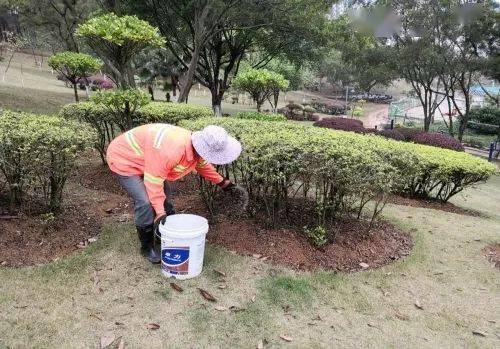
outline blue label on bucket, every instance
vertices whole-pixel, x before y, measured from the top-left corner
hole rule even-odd
[[[189,247],[173,247],[169,248],[162,249],[162,269],[172,274],[187,274],[189,267]]]

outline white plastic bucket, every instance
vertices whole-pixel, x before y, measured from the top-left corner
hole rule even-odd
[[[167,217],[165,223],[159,226],[159,231],[161,235],[161,263],[162,273],[167,277],[174,277],[178,279],[186,279],[196,277],[201,273],[203,264],[205,244],[205,238],[209,228],[207,220],[200,216],[189,214],[175,214]]]

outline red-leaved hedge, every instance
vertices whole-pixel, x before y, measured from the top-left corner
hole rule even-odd
[[[384,137],[400,141],[406,141],[406,137],[404,135],[400,133],[398,129],[390,129],[386,130],[383,130],[376,133],[378,135],[380,135]]]
[[[312,125],[319,127],[334,129],[339,130],[350,131],[360,133],[364,133],[365,131],[362,121],[356,119],[344,118],[335,117],[333,118],[326,118],[316,122]]]
[[[423,132],[422,130],[416,128],[400,127],[399,128],[395,128],[400,134],[404,136],[406,141],[412,141],[415,136]]]
[[[458,151],[464,151],[463,145],[456,139],[448,135],[439,133],[423,133],[423,132],[416,135],[411,140],[416,143],[434,146],[453,150]]]

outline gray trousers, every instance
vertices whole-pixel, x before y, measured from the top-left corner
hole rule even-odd
[[[120,184],[133,200],[134,201],[135,223],[136,227],[145,228],[154,224],[155,213],[147,194],[146,187],[145,188],[143,177],[138,175],[128,176],[116,175]],[[172,192],[170,184],[166,181],[164,183],[164,191],[168,201],[172,203]]]

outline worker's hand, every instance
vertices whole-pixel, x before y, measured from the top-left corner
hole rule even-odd
[[[167,216],[176,214],[175,213],[175,211],[173,205],[170,201],[166,200],[164,202],[164,209]]]
[[[174,215],[175,213],[172,203],[168,201],[165,201],[164,204],[165,214],[162,215],[157,218],[154,223],[155,234],[158,236],[162,235],[160,234],[158,229],[160,224],[165,224],[166,218],[171,215]]]
[[[249,196],[247,190],[243,187],[239,185],[237,185],[228,180],[229,182],[227,185],[222,188],[224,192],[229,193],[230,193],[231,196],[236,197],[239,199],[239,205],[238,209],[242,212],[246,211],[248,204],[249,200]]]
[[[221,189],[225,190],[235,185],[227,178],[224,178],[221,182],[217,184]]]

